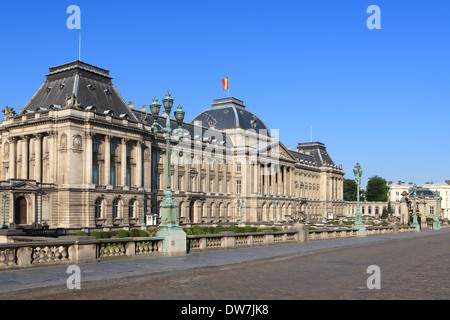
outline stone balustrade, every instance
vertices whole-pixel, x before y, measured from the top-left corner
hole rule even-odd
[[[163,244],[163,237],[100,239],[96,239],[92,237],[75,237],[67,236],[52,240],[44,238],[36,238],[32,242],[30,237],[19,237],[10,238],[12,242],[0,244],[0,269],[17,268],[48,265],[85,263],[120,257],[153,256],[161,255]],[[288,230],[276,232],[268,231],[245,233],[222,232],[218,234],[204,235],[190,235],[186,237],[188,251],[199,251],[215,249],[223,249],[256,246],[266,246],[275,244],[292,243],[337,238],[354,237],[358,236],[358,231],[351,228],[345,228],[310,230],[304,225],[297,225]],[[402,227],[394,226],[387,227],[367,227],[365,235],[377,235],[391,233],[414,232],[416,228],[407,226]]]
[[[128,257],[150,255],[159,255],[163,244],[163,238],[152,237],[148,238],[98,239],[81,239],[84,237],[72,237],[77,240],[60,240],[23,242],[22,237],[16,237],[13,243],[0,244],[0,269],[15,267],[29,267],[41,265],[71,264],[91,262],[123,256]]]

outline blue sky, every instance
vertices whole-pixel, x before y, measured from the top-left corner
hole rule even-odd
[[[379,175],[387,180],[423,183],[432,180],[436,182],[450,179],[450,146],[447,127],[450,111],[450,24],[450,2],[446,0],[421,1],[307,0],[169,1],[112,1],[0,1],[0,105],[21,109],[41,85],[49,68],[78,59],[78,31],[66,28],[67,7],[73,4],[81,7],[82,61],[110,70],[114,83],[126,101],[134,101],[137,107],[150,104],[155,95],[161,100],[168,89],[177,104],[182,104],[188,120],[211,105],[213,99],[227,97],[227,92],[222,90],[221,79],[230,75],[230,95],[241,100],[271,128],[280,130],[280,141],[294,149],[298,142],[309,142],[313,130],[313,140],[323,142],[336,164],[342,164],[348,178],[354,178],[352,168],[359,161],[363,170],[363,185],[370,176]],[[370,15],[366,11],[369,5],[377,5],[381,10],[381,30],[367,29],[366,22]]]

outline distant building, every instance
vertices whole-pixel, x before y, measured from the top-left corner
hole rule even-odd
[[[441,206],[443,218],[449,219],[450,207],[450,180],[446,180],[445,182],[431,183],[427,183],[422,185],[421,187],[424,188],[429,189],[432,191],[438,191],[441,198]]]

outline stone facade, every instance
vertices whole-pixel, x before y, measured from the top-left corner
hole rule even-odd
[[[112,84],[108,71],[78,61],[51,69],[45,82],[25,106],[16,114],[10,107],[4,110],[5,116],[0,126],[1,143],[0,157],[1,173],[0,190],[7,224],[25,225],[36,224],[47,225],[52,228],[111,227],[136,227],[145,224],[148,217],[160,216],[160,209],[166,187],[165,174],[165,142],[163,134],[153,134],[151,126],[154,120],[145,107],[138,110],[125,103]],[[206,113],[219,109],[224,112],[210,119],[209,123],[199,123],[198,117],[182,125],[181,137],[177,135],[172,138],[172,187],[175,201],[179,204],[180,223],[269,222],[286,220],[290,216],[303,214],[308,210],[309,216],[322,217],[324,211],[335,216],[343,215],[343,169],[332,162],[323,143],[300,143],[295,151],[288,149],[266,128],[258,117],[246,109],[242,101],[233,98],[217,99]],[[233,123],[225,120],[227,107],[240,120]],[[166,122],[163,116],[155,121]]]

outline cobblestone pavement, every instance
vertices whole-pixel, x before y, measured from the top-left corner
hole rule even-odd
[[[105,282],[81,283],[81,290],[70,290],[66,288],[46,288],[35,291],[16,293],[2,299],[49,299],[65,300],[80,299],[84,300],[117,299],[136,300],[140,299],[167,300],[295,300],[303,299],[326,300],[395,299],[420,300],[450,299],[450,282],[449,277],[450,255],[450,232],[445,232],[383,242],[378,242],[333,249],[328,249],[259,261],[185,271],[136,278]],[[381,289],[368,289],[366,283],[371,274],[366,271],[371,264],[379,266],[381,273]]]

